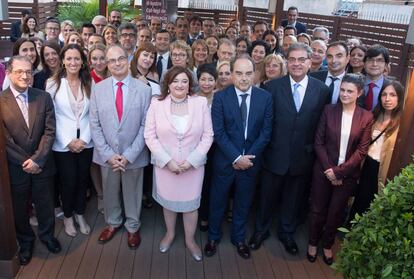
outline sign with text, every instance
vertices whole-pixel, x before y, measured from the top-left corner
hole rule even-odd
[[[166,0],[143,0],[142,2],[143,12],[146,20],[151,20],[152,17],[158,17],[164,22],[168,20],[167,11]]]

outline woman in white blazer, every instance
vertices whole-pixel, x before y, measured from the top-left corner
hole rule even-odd
[[[70,236],[74,237],[77,233],[74,223],[73,216],[79,225],[81,233],[89,235],[90,229],[83,216],[86,208],[86,190],[90,180],[89,173],[92,159],[93,147],[89,123],[89,100],[91,89],[91,79],[86,57],[79,45],[73,44],[69,44],[64,47],[61,52],[61,56],[62,66],[58,73],[47,81],[46,86],[46,90],[51,94],[54,101],[56,120],[56,138],[52,150],[53,150],[61,186],[61,197],[64,215],[64,222],[65,232]]]

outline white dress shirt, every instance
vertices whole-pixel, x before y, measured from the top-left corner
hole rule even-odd
[[[126,101],[126,96],[129,89],[129,85],[130,77],[129,74],[127,77],[120,81],[124,84],[122,85],[123,99],[123,107],[125,107]],[[120,82],[113,77],[112,76],[112,81],[114,98],[116,101],[116,96],[118,88],[117,82]]]
[[[170,53],[168,50],[167,52],[161,55],[159,54],[157,54],[157,58],[156,63],[158,62],[160,56],[162,56],[163,57],[161,61],[162,63],[162,74],[166,72],[167,71],[168,63]]]
[[[331,104],[335,104],[337,103],[339,99],[340,87],[342,80],[346,73],[345,71],[341,74],[337,76],[334,76],[328,71],[327,77],[325,81],[326,86],[330,86],[332,82],[332,78],[337,78],[334,83],[334,88],[332,96],[332,99],[330,100]]]
[[[297,82],[300,85],[297,90],[299,94],[300,98],[300,104],[299,108],[302,105],[309,79],[307,75],[305,75],[305,76],[302,80],[298,82],[294,81],[292,77],[290,76],[289,75],[291,87],[291,91],[292,95],[294,91],[294,86]]]

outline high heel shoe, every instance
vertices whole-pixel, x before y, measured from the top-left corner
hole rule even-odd
[[[188,245],[186,245],[188,250],[189,250],[193,259],[197,262],[201,262],[203,258],[201,250],[197,245],[196,243],[194,248],[194,250],[190,249]],[[197,251],[194,251],[195,249]]]
[[[75,218],[75,219],[79,226],[80,232],[85,235],[89,235],[91,230],[89,225],[87,223],[83,215],[74,214]]]
[[[64,219],[63,220],[65,233],[69,236],[74,237],[77,235],[77,231],[74,225],[73,218],[74,217],[70,217],[68,218],[64,217]]]
[[[309,254],[309,252],[307,252],[307,258],[309,262],[314,263],[316,261],[317,257],[317,253],[314,255]]]
[[[162,253],[167,253],[171,247],[172,244],[174,240],[174,238],[172,238],[172,240],[168,243],[163,243],[163,241],[165,242],[167,241],[164,241],[166,237],[165,235],[164,237],[160,242],[159,247],[159,251]]]

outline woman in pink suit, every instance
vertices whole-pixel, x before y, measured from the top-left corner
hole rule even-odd
[[[177,213],[182,212],[185,234],[185,242],[193,257],[197,262],[202,260],[201,250],[194,240],[194,236],[197,224],[199,206],[204,174],[204,166],[206,162],[206,155],[213,141],[213,134],[210,111],[208,107],[206,98],[193,95],[191,89],[193,85],[192,74],[187,68],[176,66],[168,71],[164,79],[160,97],[153,99],[147,114],[144,136],[148,147],[151,151],[155,177],[154,182],[153,196],[156,201],[163,206],[164,217],[167,231],[160,243],[160,250],[163,254],[168,251],[174,239]]]

